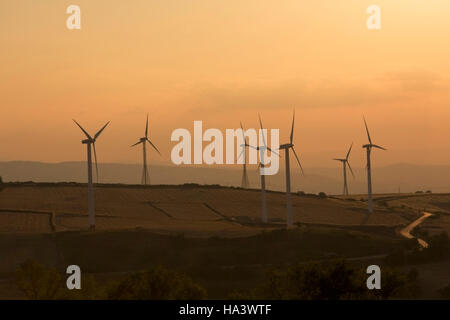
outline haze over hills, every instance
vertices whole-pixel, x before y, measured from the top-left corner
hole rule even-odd
[[[373,168],[374,192],[379,193],[389,193],[404,192],[414,192],[418,190],[430,190],[434,192],[450,192],[450,166],[439,165],[433,166],[427,166],[407,164],[398,164],[389,166]],[[5,182],[25,181],[44,182],[87,182],[86,162],[43,163],[39,162],[12,161],[10,162],[0,162],[0,174]],[[237,166],[212,167],[151,165],[150,170],[151,184],[182,184],[187,183],[210,184],[218,184],[226,186],[240,186],[242,170]],[[316,193],[322,191],[328,194],[340,194],[342,190],[342,169],[339,165],[333,168],[305,168],[306,176],[301,175],[299,169],[294,167],[292,173],[292,190]],[[139,184],[143,167],[139,164],[99,163],[99,182],[108,183]],[[366,192],[366,177],[364,168],[353,168],[355,175],[355,180],[349,174],[349,193],[358,194]],[[285,170],[281,168],[277,175],[270,176],[266,179],[267,189],[284,191],[285,181]],[[260,181],[256,166],[250,166],[248,171],[251,188],[259,188]]]

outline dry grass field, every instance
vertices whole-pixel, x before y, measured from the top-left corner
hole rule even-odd
[[[412,194],[379,194],[374,196],[375,202],[379,207],[386,207],[397,212],[404,212],[417,213],[426,211],[432,213],[433,215],[422,223],[419,228],[426,231],[430,235],[439,233],[444,231],[450,234],[450,194],[417,193]],[[367,195],[352,195],[351,198],[356,199],[366,199]]]
[[[260,191],[256,190],[247,190],[210,186],[155,186],[149,187],[104,185],[95,187],[96,215],[96,229],[101,230],[122,230],[138,228],[169,233],[181,233],[191,236],[247,236],[258,233],[264,228],[260,223],[261,205]],[[7,186],[0,194],[0,210],[6,211],[0,214],[0,232],[30,232],[43,233],[52,231],[51,222],[56,231],[71,231],[87,229],[87,189],[85,185],[43,184],[23,184]],[[359,226],[366,217],[366,203],[335,198],[320,198],[316,196],[293,194],[294,223],[342,226]],[[278,192],[267,192],[267,199],[270,228],[282,227],[286,221],[285,194]],[[392,211],[380,207],[364,223],[369,226],[397,226],[406,224],[415,217]],[[53,212],[55,218],[51,221],[49,217]]]
[[[186,273],[206,287],[211,298],[224,298],[234,290],[252,288],[262,281],[268,268],[306,262],[340,258],[364,264],[382,264],[383,257],[404,247],[408,241],[399,235],[399,230],[422,215],[424,209],[435,214],[417,228],[430,234],[450,230],[450,194],[407,194],[375,195],[375,213],[367,217],[367,202],[359,195],[346,198],[336,196],[322,197],[315,195],[296,194],[292,195],[294,220],[298,227],[285,232],[285,194],[281,192],[267,192],[269,224],[261,225],[261,191],[215,186],[183,185],[179,186],[164,186],[98,185],[95,189],[96,211],[96,232],[88,232],[87,201],[87,186],[80,184],[48,184],[20,183],[6,184],[0,195],[0,299],[23,298],[14,281],[14,272],[26,259],[32,259],[61,270],[75,262],[85,271],[101,281],[111,281],[128,273],[159,265]],[[438,279],[448,279],[448,262],[418,265],[425,297],[440,298],[436,290],[443,285]]]

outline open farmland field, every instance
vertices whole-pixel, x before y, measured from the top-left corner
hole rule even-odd
[[[96,212],[96,229],[101,230],[122,230],[138,228],[166,233],[182,233],[195,236],[246,236],[258,233],[263,230],[260,220],[260,192],[256,190],[246,190],[213,186],[157,186],[147,187],[102,185],[95,188]],[[13,231],[22,232],[51,232],[53,227],[56,231],[74,231],[87,229],[87,189],[85,185],[50,184],[8,185],[0,194],[0,210],[5,210],[4,217],[0,216],[0,232]],[[368,226],[398,226],[407,224],[417,215],[392,211],[384,207],[379,207],[371,217],[366,217],[366,203],[335,198],[322,198],[311,195],[299,195],[293,194],[293,214],[295,223],[340,226],[357,226],[364,222]],[[269,220],[269,228],[283,227],[285,223],[285,194],[278,192],[268,192],[267,197]]]
[[[417,193],[411,193],[409,194],[380,194],[374,195],[375,204],[379,207],[385,207],[396,212],[408,212],[412,214],[426,211],[433,214],[432,216],[424,221],[418,229],[424,231],[430,235],[439,233],[443,231],[450,234],[450,194]],[[367,195],[352,195],[351,198],[356,199],[366,199]]]
[[[411,246],[414,242],[403,238],[398,231],[419,217],[424,207],[435,213],[417,229],[445,229],[448,214],[445,208],[450,198],[446,195],[382,195],[376,197],[374,214],[366,216],[366,201],[333,197],[320,197],[316,195],[293,194],[293,210],[296,226],[293,230],[285,231],[285,194],[280,192],[267,192],[269,224],[262,225],[260,219],[260,190],[246,190],[216,186],[183,185],[179,186],[152,186],[98,185],[95,190],[96,210],[96,232],[88,232],[87,201],[87,187],[81,184],[51,184],[19,183],[6,185],[0,195],[0,298],[24,298],[15,281],[15,273],[23,262],[31,259],[63,272],[68,265],[76,263],[102,286],[108,287],[111,281],[119,281],[128,274],[161,265],[188,275],[207,289],[210,298],[224,299],[237,290],[248,290],[259,285],[270,268],[286,268],[292,265],[336,259],[345,259],[362,267],[372,264],[384,265],[390,254]],[[417,267],[426,277],[420,281],[427,297],[438,298],[437,290],[442,284],[435,280],[446,276],[447,262],[431,265],[432,273],[425,263]],[[410,266],[402,266],[406,273]]]

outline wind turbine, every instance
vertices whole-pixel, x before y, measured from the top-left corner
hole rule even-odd
[[[368,127],[365,118],[363,117],[364,122],[369,142],[369,144],[366,144],[361,147],[366,148],[367,156],[367,169],[368,191],[368,209],[369,213],[373,213],[373,204],[372,193],[371,172],[371,159],[370,157],[372,148],[377,148],[382,150],[386,150],[385,148],[377,145],[373,144],[370,136]]]
[[[340,158],[334,158],[333,160],[339,161],[342,162],[343,166],[344,185],[343,191],[343,195],[349,195],[347,181],[347,174],[346,169],[348,165],[348,167],[353,177],[354,177],[354,173],[353,173],[352,169],[348,160],[350,153],[352,149],[353,143],[352,143],[345,158],[344,159]]]
[[[244,143],[240,145],[242,149],[241,153],[239,155],[238,159],[240,159],[242,155],[243,157],[243,171],[242,175],[241,188],[245,188],[244,189],[249,187],[249,182],[247,173],[246,154],[246,147],[249,147],[249,144],[247,142],[247,138],[245,137],[244,130],[242,123],[241,121],[240,125],[242,130],[243,141]]]
[[[258,166],[258,170],[260,167],[261,187],[261,192],[262,212],[262,221],[263,223],[267,223],[268,221],[266,203],[265,177],[264,172],[264,153],[268,150],[279,156],[279,154],[267,146],[262,123],[261,118],[258,114],[263,144],[263,146],[259,146],[255,147],[250,145],[247,146],[254,149],[260,151],[260,162]]]
[[[161,154],[154,144],[149,140],[148,135],[148,113],[147,115],[146,125],[145,132],[145,136],[139,139],[139,141],[131,146],[132,147],[133,147],[139,144],[142,144],[143,148],[143,169],[141,183],[145,185],[147,185],[147,181],[150,182],[150,180],[148,174],[147,160],[146,151],[146,142],[148,142],[161,156]]]
[[[304,176],[304,172],[299,159],[295,151],[293,141],[294,126],[295,116],[295,112],[294,110],[291,130],[290,139],[289,143],[284,144],[280,146],[280,150],[285,149],[285,156],[286,186],[286,190],[287,212],[287,228],[292,228],[293,224],[292,211],[291,188],[290,179],[290,173],[289,150],[291,149],[301,170]]]
[[[92,176],[92,167],[91,146],[92,146],[94,151],[94,155],[96,170],[96,174],[97,182],[98,184],[98,169],[96,151],[95,144],[96,140],[102,132],[110,122],[110,120],[95,134],[93,138],[87,132],[77,121],[73,119],[73,120],[82,131],[86,135],[87,139],[80,141],[84,144],[86,144],[87,148],[88,177],[88,204],[89,224],[89,228],[94,231],[95,227],[95,215],[94,194]]]

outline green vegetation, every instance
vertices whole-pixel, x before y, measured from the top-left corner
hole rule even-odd
[[[312,263],[290,267],[285,270],[279,269],[273,269],[268,272],[264,285],[248,292],[235,292],[229,297],[239,299],[261,299],[294,300],[331,300],[354,299],[386,299],[399,297],[404,298],[415,298],[419,293],[419,288],[417,284],[418,274],[414,269],[406,275],[391,269],[383,269],[382,274],[382,286],[381,290],[368,290],[366,286],[367,275],[363,269],[342,261],[330,261],[326,263]]]
[[[157,267],[145,272],[134,273],[128,276],[112,289],[108,292],[108,299],[115,299],[125,300],[129,299],[138,300],[167,300],[206,299],[206,290],[186,276],[182,274],[159,267]]]
[[[28,299],[57,299],[61,297],[62,287],[62,276],[54,269],[46,267],[33,260],[28,260],[19,267],[16,273],[16,284]]]
[[[246,290],[257,287],[264,280],[267,268],[275,267],[284,268],[298,263],[326,260],[331,257],[342,258],[359,257],[383,254],[401,248],[405,240],[400,240],[386,231],[368,233],[370,229],[352,230],[344,230],[326,227],[301,227],[290,231],[282,230],[267,232],[251,237],[239,238],[189,238],[182,235],[172,236],[156,234],[144,231],[128,231],[88,233],[80,232],[68,232],[36,236],[0,235],[0,249],[5,259],[0,263],[0,268],[5,268],[9,257],[17,257],[17,252],[23,252],[25,248],[33,248],[33,259],[56,269],[66,279],[65,268],[74,262],[81,267],[84,280],[87,275],[94,275],[99,287],[92,278],[88,287],[84,281],[81,292],[76,290],[70,291],[70,299],[94,299],[109,293],[112,297],[131,297],[137,294],[132,284],[142,280],[149,276],[138,272],[152,270],[158,266],[189,276],[194,281],[207,290],[209,298],[222,299],[230,295],[234,290]],[[111,281],[122,284],[122,295],[108,287]],[[52,287],[52,282],[47,280],[48,286]],[[131,273],[138,273],[133,276],[127,276]],[[32,299],[32,295],[24,294]]]
[[[383,268],[382,275],[382,290],[368,290],[366,286],[367,275],[362,267],[339,260],[320,263],[299,264],[285,268],[272,268],[267,271],[262,285],[246,291],[234,291],[227,298],[239,299],[326,300],[360,299],[416,298],[419,292],[417,282],[419,273],[413,269],[407,275],[392,269]],[[142,272],[129,273],[114,283],[109,282],[101,286],[91,277],[83,276],[81,290],[68,290],[63,280],[62,274],[35,261],[29,260],[22,264],[16,273],[16,284],[28,299],[85,299],[140,300],[170,300],[203,299],[207,298],[206,290],[187,276],[181,273],[158,266]],[[440,291],[445,296],[450,291],[448,286]]]
[[[427,237],[426,240],[429,246],[426,248],[422,248],[418,246],[415,239],[411,239],[409,245],[392,253],[386,258],[386,262],[390,265],[398,265],[419,264],[442,261],[449,258],[450,254],[450,244],[448,235],[445,231],[433,236]]]
[[[114,284],[108,283],[102,287],[97,283],[92,276],[82,276],[81,290],[68,290],[63,279],[63,275],[55,269],[43,265],[33,260],[28,260],[20,266],[16,272],[16,284],[26,298],[35,300],[70,299],[119,299],[123,300],[130,299],[161,300],[202,299],[206,298],[206,291],[188,277],[182,274],[159,267],[153,268],[147,271],[129,274],[125,278]]]

